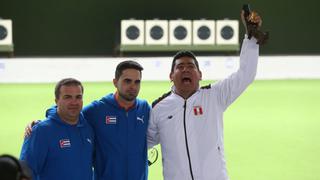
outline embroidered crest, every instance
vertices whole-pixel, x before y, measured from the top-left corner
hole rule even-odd
[[[202,107],[200,106],[195,106],[193,107],[194,115],[199,116],[197,115],[202,115],[203,113]]]

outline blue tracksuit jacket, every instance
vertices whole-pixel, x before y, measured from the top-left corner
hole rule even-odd
[[[33,172],[33,180],[92,180],[93,174],[92,167],[93,163],[94,135],[92,129],[84,118],[82,114],[77,125],[70,125],[62,121],[59,117],[56,111],[56,108],[53,108],[48,111],[48,118],[34,126],[30,137],[26,138],[23,145],[20,157],[21,160],[25,160]]]
[[[83,109],[83,113],[85,117],[92,126],[95,132],[96,144],[95,176],[97,180],[147,180],[147,155],[146,132],[148,125],[150,107],[146,101],[137,99],[133,108],[127,111],[119,106],[113,94],[109,94],[98,101],[94,101]]]

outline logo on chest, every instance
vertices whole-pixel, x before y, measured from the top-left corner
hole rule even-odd
[[[60,148],[67,148],[71,147],[71,143],[69,139],[61,139],[59,142]]]
[[[88,143],[92,144],[92,140],[89,138],[86,139]]]
[[[105,121],[105,122],[107,125],[112,124],[116,124],[117,122],[117,117],[115,116],[106,116]]]
[[[195,116],[198,116],[203,114],[203,110],[201,106],[194,106],[193,108],[193,112]]]
[[[142,122],[140,123],[144,123],[144,116],[139,117],[138,115],[137,117],[137,121]]]

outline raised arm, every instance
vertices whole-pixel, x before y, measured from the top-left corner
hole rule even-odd
[[[223,108],[226,109],[248,86],[248,85],[252,83],[255,77],[257,71],[257,67],[259,52],[259,46],[255,37],[248,39],[248,35],[246,34],[243,41],[241,50],[240,55],[240,66],[238,70],[227,78],[219,82],[214,85],[214,89],[219,93],[219,100]],[[257,13],[253,21],[261,27],[262,21],[260,17]],[[246,21],[244,21],[244,10],[241,13],[241,18],[243,22],[245,29],[247,29]]]

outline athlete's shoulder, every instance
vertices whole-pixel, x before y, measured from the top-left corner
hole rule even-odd
[[[138,98],[136,99],[138,104],[141,105],[145,106],[150,107],[150,106],[147,100]]]
[[[89,104],[84,107],[82,111],[85,116],[87,116],[88,113],[90,113],[94,114],[100,111],[101,107],[103,109],[110,104],[111,104],[112,98],[111,99],[111,94],[109,94],[103,97],[99,100],[95,100],[93,101]]]
[[[54,122],[51,118],[47,118],[47,119],[39,121],[32,127],[32,132],[43,134],[49,133],[51,130],[56,128],[56,124]]]
[[[209,85],[201,86],[200,89],[211,89],[212,85],[211,87],[211,84],[207,84]]]
[[[154,101],[153,100],[152,107],[153,108],[159,103],[167,97],[173,92],[170,91],[164,94],[160,97]]]
[[[147,100],[138,98],[136,100],[138,104],[144,104],[144,105],[148,104]]]

